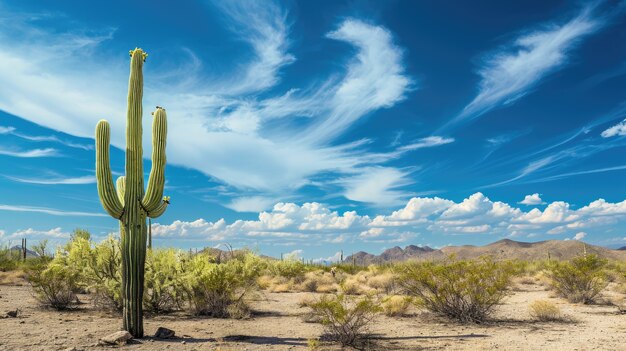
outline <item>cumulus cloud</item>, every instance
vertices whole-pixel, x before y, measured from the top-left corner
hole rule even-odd
[[[584,232],[578,232],[578,234],[577,232],[573,238],[575,240],[581,240],[585,238],[587,234]]]
[[[59,227],[48,230],[36,230],[32,228],[18,230],[8,235],[4,236],[0,236],[4,239],[10,240],[22,238],[30,239],[34,240],[53,239],[70,239],[70,233],[64,231]]]
[[[294,245],[304,245],[313,242],[339,243],[377,242],[381,243],[408,242],[417,236],[427,233],[437,235],[488,235],[498,238],[507,236],[536,238],[541,236],[546,239],[558,234],[561,238],[574,237],[584,229],[584,233],[609,231],[617,225],[626,224],[626,201],[613,203],[600,199],[578,209],[563,201],[555,201],[542,210],[535,208],[525,211],[500,201],[493,201],[481,193],[476,193],[459,202],[436,197],[418,197],[410,199],[403,207],[388,214],[380,214],[372,218],[353,211],[338,213],[319,203],[306,203],[299,205],[292,203],[277,203],[271,211],[260,212],[257,220],[237,220],[228,224],[223,218],[216,222],[208,222],[202,219],[190,222],[176,221],[169,225],[153,224],[153,234],[157,237],[174,237],[193,240],[236,242],[249,244],[262,242],[275,244],[288,242]]]
[[[535,193],[531,195],[526,195],[524,199],[523,200],[519,202],[519,204],[530,205],[541,205],[546,203],[541,199],[540,194],[536,193]]]

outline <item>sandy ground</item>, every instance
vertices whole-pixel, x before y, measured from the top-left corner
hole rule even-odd
[[[417,310],[407,317],[390,318],[383,316],[378,317],[372,331],[376,337],[376,350],[626,350],[626,315],[620,315],[615,307],[599,305],[586,306],[569,304],[565,300],[551,297],[551,293],[536,285],[523,285],[520,291],[514,291],[498,309],[492,322],[482,325],[459,325]],[[298,302],[308,293],[263,293],[263,297],[253,302],[255,316],[248,320],[197,318],[183,314],[149,317],[145,320],[145,332],[151,335],[160,325],[174,330],[179,338],[165,341],[147,338],[119,348],[134,350],[309,350],[306,340],[318,337],[322,331],[322,326],[302,321],[306,310],[298,307]],[[29,286],[0,286],[0,315],[18,307],[21,311],[20,317],[0,319],[0,350],[65,350],[73,347],[77,350],[105,350],[110,348],[96,345],[99,338],[120,329],[120,320],[118,316],[93,310],[88,302],[75,311],[61,312],[39,307],[32,295]],[[532,322],[528,314],[528,303],[540,299],[547,299],[557,304],[574,322]],[[324,345],[318,350],[339,350],[338,346]]]

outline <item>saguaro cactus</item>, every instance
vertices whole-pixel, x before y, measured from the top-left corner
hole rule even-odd
[[[96,128],[96,173],[99,197],[104,209],[113,217],[119,219],[122,251],[122,287],[123,309],[123,328],[128,331],[135,337],[143,337],[143,315],[142,302],[144,286],[144,273],[147,235],[146,218],[156,218],[164,213],[169,203],[169,197],[163,197],[167,122],[165,109],[157,106],[154,113],[153,132],[152,166],[147,188],[144,192],[142,137],[142,107],[143,79],[142,66],[148,54],[137,48],[130,51],[131,61],[128,96],[126,142],[126,175],[118,178],[116,182],[117,191],[113,184],[109,159],[110,127],[106,120],[99,121]]]

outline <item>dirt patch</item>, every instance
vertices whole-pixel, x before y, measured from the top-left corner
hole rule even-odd
[[[564,300],[550,297],[550,293],[535,285],[526,284],[524,291],[516,291],[500,305],[493,321],[480,325],[466,325],[454,323],[426,312],[413,310],[405,317],[378,316],[372,328],[372,349],[391,350],[626,350],[622,342],[626,337],[626,317],[617,313],[616,307],[603,305],[573,305]],[[303,317],[308,310],[299,307],[299,302],[310,293],[265,293],[252,303],[255,312],[252,318],[244,320],[219,319],[195,317],[182,313],[159,316],[147,316],[145,322],[146,334],[153,334],[159,326],[169,328],[176,332],[176,338],[162,340],[149,338],[134,341],[121,348],[132,350],[309,350],[308,340],[321,336],[322,328],[319,324],[305,322]],[[20,309],[18,318],[0,318],[0,350],[62,350],[73,347],[84,350],[104,350],[103,346],[97,346],[98,339],[119,330],[121,321],[119,316],[94,310],[89,302],[89,296],[80,296],[81,301],[86,302],[73,311],[61,312],[39,308],[28,285],[20,286],[0,286],[0,315],[4,316],[8,311]],[[528,306],[532,301],[548,299],[556,305],[574,322],[562,323],[533,322],[528,313]],[[323,345],[317,350],[340,350],[335,345]]]

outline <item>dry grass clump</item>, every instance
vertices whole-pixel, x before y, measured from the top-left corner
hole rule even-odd
[[[401,316],[405,315],[410,306],[412,302],[412,298],[407,296],[397,295],[386,296],[382,301],[381,304],[384,314],[390,317],[394,317]]]
[[[22,285],[27,282],[27,276],[25,272],[21,270],[15,270],[13,271],[4,272],[0,271],[0,285],[11,285],[18,286]]]
[[[367,280],[366,284],[370,287],[377,290],[378,292],[388,294],[392,294],[396,289],[396,282],[397,276],[390,272],[384,272],[377,275],[370,276]]]
[[[295,287],[296,291],[307,292],[329,292],[336,291],[337,287],[335,279],[332,274],[320,270],[320,271],[307,272],[304,277],[304,281],[296,286]]]
[[[529,305],[529,313],[531,317],[535,320],[543,322],[559,321],[563,321],[565,319],[559,307],[553,303],[549,301],[545,300],[537,300]]]

